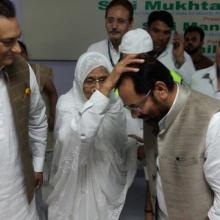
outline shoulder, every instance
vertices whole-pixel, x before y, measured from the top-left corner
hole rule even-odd
[[[209,139],[205,139],[210,143],[211,141],[211,140],[216,143],[217,143],[218,140],[220,136],[220,111],[219,111],[214,114],[213,115],[210,120],[209,123],[207,132],[206,137]],[[209,146],[210,147],[212,145],[209,145]]]
[[[18,55],[16,55],[13,63],[9,65],[5,66],[6,71],[12,75],[18,75],[18,77],[19,79],[21,75],[28,75],[29,77],[29,66],[27,62],[22,56]]]
[[[172,50],[173,47],[172,44],[169,43],[166,48],[159,56],[157,59],[161,62],[163,62],[161,63],[166,62],[170,63],[173,61],[173,57]],[[166,64],[164,63],[165,67],[166,65],[167,63]]]
[[[51,67],[49,67],[45,65],[37,63],[32,63],[34,64],[31,64],[32,69],[33,67],[34,72],[40,72],[42,74],[52,75],[52,71],[53,72]]]
[[[209,57],[203,55],[202,58],[202,62],[205,64],[203,64],[206,68],[212,66],[213,66],[214,63],[213,62]]]
[[[216,65],[214,64],[206,68],[200,69],[195,71],[195,73],[192,77],[196,78],[200,78],[204,77],[204,74],[208,74],[206,73],[213,75],[211,74],[216,74]]]
[[[210,129],[212,127],[216,127],[216,129],[214,129],[220,131],[219,129],[220,127],[220,111],[217,111],[211,118],[209,125]]]
[[[41,68],[40,69],[40,70],[51,71],[52,69],[52,68],[46,65],[39,63],[32,63],[31,65],[33,69]]]
[[[107,39],[100,41],[92,44],[90,45],[87,51],[91,51],[89,52],[93,51],[100,52],[100,50],[102,50],[106,47],[107,49]]]
[[[72,90],[69,91],[65,94],[60,96],[57,103],[56,108],[58,111],[62,111],[71,112],[73,110],[74,106],[72,94]]]
[[[213,110],[216,111],[220,110],[220,104],[219,100],[216,99],[205,94],[203,94],[199,92],[192,90],[191,93],[192,100],[190,100],[194,103],[191,105],[195,106],[202,111],[206,112],[210,111],[212,112]]]
[[[173,44],[171,43],[169,43],[165,51],[165,53],[168,53],[172,58],[173,56],[173,51],[172,53],[173,49]],[[184,57],[187,59],[191,59],[190,55],[188,53],[184,51]]]

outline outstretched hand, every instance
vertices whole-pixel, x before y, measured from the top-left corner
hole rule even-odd
[[[140,64],[144,62],[144,59],[140,59],[135,57],[138,55],[127,55],[126,57],[119,62],[117,64],[113,69],[109,76],[108,77],[105,81],[102,87],[101,89],[100,87],[100,92],[107,96],[110,92],[115,86],[119,79],[122,74],[122,73],[127,72],[134,72],[134,73],[139,71],[139,68],[131,67],[128,65],[133,64]]]

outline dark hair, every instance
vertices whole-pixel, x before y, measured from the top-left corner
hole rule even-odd
[[[19,40],[17,41],[19,45],[27,57],[28,57],[28,53],[26,45],[21,41]]]
[[[134,10],[132,4],[127,0],[112,0],[108,5],[106,8],[105,14],[105,18],[107,18],[107,15],[110,8],[117,6],[122,6],[128,10],[129,12],[129,22],[132,22],[133,20],[133,16]]]
[[[147,25],[149,28],[153,22],[158,21],[158,20],[163,22],[169,27],[172,29],[174,28],[174,21],[172,16],[169,12],[162,10],[158,11],[154,11],[150,13],[148,18]]]
[[[12,18],[16,16],[16,13],[14,5],[10,0],[0,0],[0,16],[6,17],[8,18]]]
[[[198,32],[200,36],[200,40],[203,41],[205,36],[205,34],[202,28],[201,28],[197,26],[190,26],[187,28],[186,29],[184,33],[184,37],[185,37],[187,33],[194,32]]]
[[[122,83],[124,79],[130,78],[133,82],[134,84],[134,88],[136,93],[142,95],[146,95],[149,90],[153,90],[155,85],[155,81],[160,81],[164,82],[169,90],[172,90],[174,86],[174,82],[169,70],[161,63],[158,60],[147,54],[143,55],[137,57],[143,59],[144,57],[145,61],[144,63],[139,65],[139,71],[136,73],[127,72],[122,74],[115,88],[119,88]],[[132,65],[136,67],[138,66],[136,65]]]

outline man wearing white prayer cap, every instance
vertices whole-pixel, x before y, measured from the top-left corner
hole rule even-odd
[[[146,29],[151,36],[153,41],[154,47],[153,53],[156,58],[170,70],[172,70],[178,73],[182,76],[184,83],[190,85],[191,83],[191,77],[195,70],[191,57],[184,51],[184,39],[180,35],[173,31],[175,24],[173,17],[169,12],[162,10],[158,11],[154,11],[149,14],[147,23],[146,24]]]
[[[123,37],[121,43],[119,47],[119,51],[124,54],[138,54],[145,53],[149,52],[153,50],[153,42],[151,37],[147,31],[143,29],[139,28],[136,29],[132,30],[131,30],[126,33]]]

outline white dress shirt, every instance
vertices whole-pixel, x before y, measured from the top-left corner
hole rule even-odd
[[[175,66],[175,60],[173,56],[173,45],[169,43],[167,47],[157,59],[162,63],[169,69],[171,70],[171,69],[179,73],[180,73],[183,78],[184,82],[186,82],[189,86],[191,83],[191,77],[195,70],[195,68],[192,61],[190,56],[185,52],[184,53],[185,62],[184,62],[180,68],[177,68],[176,64]]]
[[[214,193],[214,201],[212,206],[207,214],[210,220],[220,220],[220,112],[216,112],[212,117],[209,124],[206,136],[205,153],[206,160],[203,167],[206,180],[209,185]],[[158,220],[169,220],[165,201],[164,196],[162,184],[159,172],[158,171],[157,178],[157,196],[159,209],[159,213]],[[177,92],[176,97],[173,104],[171,108],[167,114],[159,123],[160,130],[163,129],[163,124],[166,119],[172,112],[179,94],[179,89],[177,85]],[[159,162],[157,159],[157,165],[159,168]]]
[[[198,70],[192,75],[191,88],[202,93],[212,97],[220,100],[220,92],[218,89],[218,84],[217,73],[216,68],[217,70],[216,64],[215,64],[211,66],[210,67],[199,70]]]
[[[120,52],[119,51],[115,50],[115,48],[113,47],[112,43],[106,39],[98,42],[91,45],[90,46],[87,51],[89,51],[89,52],[98,52],[102,54],[111,62],[112,65],[112,62],[116,65],[118,63],[120,57]],[[110,42],[109,45],[110,50],[108,49],[108,42]],[[112,59],[112,62],[111,62],[111,59]],[[112,66],[112,68],[115,66]]]
[[[23,182],[23,175],[21,167],[21,162],[18,147],[19,149],[11,106],[8,93],[3,74],[0,74],[0,174],[0,219],[9,220],[37,220],[38,218],[35,207],[35,201],[34,198],[30,205],[29,205],[27,201],[25,189]],[[35,76],[29,65],[31,96],[30,101],[29,124],[29,137],[31,150],[33,157],[34,170],[38,172],[42,171],[43,167],[45,148],[46,144],[47,122],[45,112],[45,107],[40,95]]]

